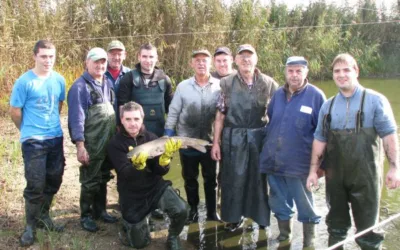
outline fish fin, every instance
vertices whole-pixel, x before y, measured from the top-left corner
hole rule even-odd
[[[207,151],[205,147],[201,145],[188,145],[188,147],[195,149],[198,151],[203,152],[201,153],[206,153]]]

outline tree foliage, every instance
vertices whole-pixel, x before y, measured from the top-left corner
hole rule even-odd
[[[256,0],[235,0],[228,5],[222,0],[148,0],[144,1],[128,0],[4,0],[0,2],[0,84],[2,96],[8,96],[13,83],[18,76],[32,66],[32,47],[36,40],[47,38],[53,40],[57,48],[57,69],[66,77],[69,84],[83,72],[83,61],[88,50],[94,46],[106,47],[111,40],[117,38],[126,45],[128,53],[127,65],[134,66],[137,50],[142,43],[151,42],[159,48],[160,65],[174,79],[178,81],[192,74],[188,64],[192,49],[206,48],[212,51],[218,46],[227,45],[234,51],[239,44],[246,43],[252,44],[258,52],[260,69],[278,80],[282,83],[284,62],[289,55],[303,55],[310,61],[310,79],[323,79],[331,76],[329,66],[334,56],[341,52],[350,52],[359,61],[362,75],[398,75],[400,71],[398,60],[400,56],[399,45],[400,23],[393,20],[400,20],[399,6],[376,6],[374,0],[360,0],[357,6],[332,6],[323,1],[313,1],[307,6],[300,6],[290,9],[284,4],[276,4],[273,0],[269,6],[263,6]],[[380,11],[386,7],[386,12]]]

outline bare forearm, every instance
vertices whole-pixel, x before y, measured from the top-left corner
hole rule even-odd
[[[394,133],[389,135],[388,135],[383,138],[383,145],[387,159],[391,168],[398,168],[399,166],[399,147],[398,138],[396,133]]]
[[[22,112],[20,108],[10,107],[10,115],[13,122],[17,128],[19,130],[20,130],[22,119]]]
[[[324,155],[326,147],[326,142],[322,142],[314,139],[312,147],[312,151],[310,167],[310,173],[316,173],[320,166],[322,162]]]
[[[216,117],[214,125],[214,133],[213,144],[218,143],[220,142],[221,138],[222,131],[224,124],[225,115],[223,114],[219,111],[217,111]]]
[[[61,114],[62,109],[63,105],[63,102],[59,102],[59,113]]]

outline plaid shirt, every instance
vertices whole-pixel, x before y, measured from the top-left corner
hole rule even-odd
[[[224,114],[226,114],[228,108],[225,101],[225,93],[224,93],[221,91],[218,97],[216,106],[219,111]],[[260,72],[256,67],[253,78],[253,82],[251,84],[247,84],[244,80],[239,71],[238,72],[237,76],[238,76],[241,83],[245,85],[251,90],[257,80],[258,76],[260,73]]]

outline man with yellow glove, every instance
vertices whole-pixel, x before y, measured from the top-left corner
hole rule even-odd
[[[172,183],[161,178],[169,171],[169,164],[173,154],[181,147],[181,141],[177,140],[169,139],[165,145],[165,153],[160,156],[149,160],[147,153],[140,153],[128,159],[126,155],[134,147],[153,140],[158,137],[152,133],[147,131],[143,125],[144,112],[141,106],[134,102],[128,102],[120,109],[120,115],[122,126],[121,130],[113,137],[108,145],[107,149],[110,160],[117,173],[117,189],[119,193],[123,229],[120,233],[120,238],[123,244],[135,248],[143,248],[150,244],[151,239],[147,216],[150,212],[156,209],[160,209],[166,213],[169,217],[171,222],[169,228],[169,232],[167,242],[168,249],[177,250],[182,248],[179,237],[188,215],[188,206],[171,187]]]

